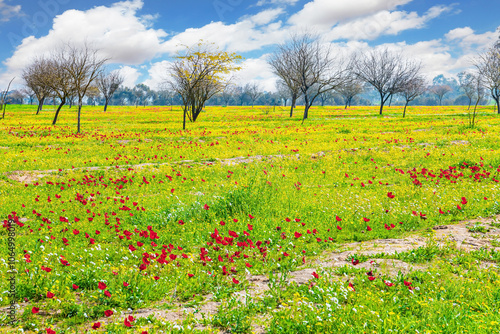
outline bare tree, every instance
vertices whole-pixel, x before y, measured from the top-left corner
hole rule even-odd
[[[419,76],[411,78],[404,83],[401,89],[400,94],[405,100],[405,104],[403,114],[403,118],[405,117],[406,111],[408,104],[420,95],[422,95],[427,89],[424,77]]]
[[[345,103],[345,110],[349,106],[350,108],[352,100],[355,96],[361,94],[364,90],[364,85],[357,77],[353,75],[348,77],[336,90],[344,99]]]
[[[252,105],[252,109],[254,106],[254,104],[257,99],[262,95],[262,92],[258,84],[254,83],[247,83],[244,87],[244,93],[250,98]]]
[[[12,81],[16,78],[12,78],[7,87],[5,91],[1,92],[0,93],[0,110],[4,109],[3,110],[2,119],[4,119],[5,118],[6,106],[8,102],[7,98]]]
[[[20,90],[27,97],[30,105],[34,104],[33,103],[34,98],[35,100],[36,94],[30,87],[26,86]]]
[[[298,35],[292,36],[291,41],[278,47],[278,54],[286,59],[284,63],[290,66],[289,70],[292,74],[289,79],[295,82],[304,97],[304,102],[305,106],[303,120],[304,121],[308,118],[309,110],[317,97],[323,93],[330,91],[336,88],[343,82],[345,70],[340,62],[337,63],[330,46],[322,44],[318,38],[306,33],[300,36]]]
[[[475,83],[476,79],[475,75],[469,72],[463,71],[459,73],[458,72],[459,84],[459,85],[461,89],[467,97],[469,99],[468,110],[469,110],[473,99],[474,99],[477,90],[476,87]]]
[[[268,61],[273,70],[274,73],[280,78],[282,83],[287,86],[289,91],[291,100],[290,117],[293,117],[293,111],[296,106],[296,102],[300,92],[299,80],[298,79],[298,74],[293,71],[293,58],[291,52],[291,46],[284,44],[279,46],[277,50],[271,55]]]
[[[98,87],[94,85],[91,85],[88,89],[86,94],[87,100],[87,104],[93,103],[91,104],[94,106],[95,106],[97,101],[101,97],[101,93]]]
[[[107,107],[111,98],[115,92],[120,86],[124,81],[124,77],[120,75],[117,71],[115,71],[108,74],[102,73],[98,76],[96,83],[98,88],[103,95],[105,100],[104,111],[107,111]]]
[[[379,114],[382,115],[384,105],[391,96],[401,92],[403,86],[409,79],[418,75],[420,68],[420,64],[404,58],[401,53],[393,53],[386,49],[374,50],[366,55],[356,55],[352,62],[353,71],[358,78],[374,87],[378,92],[380,96],[380,109]]]
[[[48,98],[53,93],[50,86],[47,83],[51,75],[50,71],[49,60],[46,58],[39,58],[34,60],[23,70],[22,77],[24,81],[26,86],[34,92],[36,97],[38,101],[38,106],[36,114],[38,115],[42,109],[46,98]]]
[[[86,44],[80,47],[69,45],[60,53],[60,58],[64,67],[65,72],[69,75],[74,91],[74,92],[78,99],[78,110],[77,133],[79,133],[81,129],[81,111],[83,103],[83,100],[89,88],[101,73],[104,65],[107,59],[98,55],[98,50],[94,49]]]
[[[442,105],[442,100],[444,96],[445,95],[453,90],[452,89],[450,86],[446,85],[436,85],[434,86],[433,86],[429,89],[431,93],[433,93],[438,98],[439,104],[440,105]]]
[[[56,125],[57,120],[62,107],[63,107],[69,97],[75,94],[76,89],[74,83],[68,70],[71,60],[66,54],[64,50],[61,50],[54,54],[49,58],[43,60],[46,67],[46,75],[40,78],[42,86],[49,87],[54,104],[55,104],[55,98],[59,98],[59,106],[58,106],[53,120],[52,125]]]
[[[236,88],[233,84],[229,83],[225,85],[225,86],[221,92],[220,95],[226,106],[228,106],[230,102],[236,94],[237,93]]]
[[[478,71],[478,72],[481,77],[484,87],[489,90],[490,93],[496,103],[497,109],[497,113],[500,114],[500,48],[493,47],[484,53],[479,55],[475,61],[474,64]]]
[[[477,112],[476,114],[478,104],[484,97],[486,93],[484,86],[485,86],[483,79],[480,73],[476,73],[478,74],[473,74],[472,81],[473,86],[475,90],[474,94],[475,96],[475,104],[472,114],[469,109],[468,117],[469,121],[469,125],[472,129],[475,125],[475,123]]]

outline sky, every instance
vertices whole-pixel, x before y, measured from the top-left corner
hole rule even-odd
[[[500,35],[497,29],[500,25],[500,1],[496,0],[295,0],[138,0],[116,1],[75,0],[0,0],[0,91],[15,76],[14,87],[22,87],[21,71],[36,57],[46,54],[66,43],[77,45],[88,42],[110,60],[107,67],[111,71],[119,71],[125,78],[124,86],[131,87],[141,82],[157,90],[168,77],[167,69],[174,56],[186,46],[194,45],[200,40],[212,42],[222,50],[238,53],[244,57],[243,66],[234,79],[237,84],[256,82],[263,90],[274,91],[276,79],[267,63],[268,58],[278,44],[286,42],[295,33],[311,31],[320,36],[323,42],[329,44],[339,58],[345,58],[353,52],[368,52],[374,48],[387,48],[422,62],[424,75],[430,79],[437,75],[454,76],[460,71],[471,67],[473,59],[478,53],[492,45]]]

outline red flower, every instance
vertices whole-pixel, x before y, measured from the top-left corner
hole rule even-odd
[[[100,290],[104,290],[108,287],[107,286],[105,283],[101,282],[98,283],[98,287]]]
[[[209,210],[209,207],[206,203],[203,208],[203,209],[208,210]]]
[[[337,228],[339,231],[343,229],[341,227],[337,225]]]
[[[301,233],[297,232],[294,233],[295,238],[299,238],[303,235]]]
[[[366,217],[363,218],[364,222],[368,222],[371,220],[368,218],[364,218]]]
[[[130,322],[126,317],[124,320],[124,325],[127,327],[131,327],[132,326]]]
[[[252,266],[252,265],[248,263],[244,264],[247,266],[245,267],[251,268]]]
[[[461,210],[463,209],[459,206],[461,205],[457,205],[457,209],[460,210]]]
[[[296,218],[295,217],[295,222],[300,222],[301,220],[302,219]]]
[[[189,274],[187,274],[189,278],[190,276],[190,278],[194,276],[194,274],[188,273]]]
[[[383,282],[389,287],[391,287],[395,284],[388,281],[383,280],[385,281]]]
[[[359,264],[359,260],[357,259],[352,258],[351,261],[352,264],[355,265]]]
[[[353,289],[351,290],[355,292],[355,289],[352,283],[350,281],[348,287],[349,285],[349,288]]]
[[[240,282],[235,278],[232,279],[232,280],[234,284],[239,284]]]
[[[250,219],[255,219],[253,218],[255,217],[250,214],[248,214],[248,215]]]
[[[314,278],[319,279],[319,275],[315,272],[312,273],[312,274]]]
[[[130,284],[126,282],[123,282],[123,285],[124,287],[128,287]]]
[[[396,196],[391,192],[388,192],[387,196],[391,199],[392,199]]]
[[[107,289],[104,293],[107,297],[111,297],[111,295],[109,291]]]
[[[339,222],[343,220],[338,216],[336,216],[336,221]]]
[[[405,286],[410,287],[411,286],[411,282],[408,282],[404,280],[404,284]]]
[[[367,226],[367,231],[372,231],[372,228],[369,226]]]
[[[33,307],[32,310],[32,314],[36,314],[39,313],[39,308],[35,307]]]
[[[46,328],[46,333],[49,334],[55,334],[56,332],[50,328]]]
[[[46,298],[53,298],[55,296],[52,292],[48,291],[46,296],[48,297]]]
[[[100,322],[97,322],[92,325],[92,329],[96,330],[96,329],[100,328],[101,324]]]
[[[287,222],[291,222],[291,219],[287,217],[288,218],[285,218],[286,223]]]
[[[370,276],[367,278],[371,281],[375,280],[375,277],[371,276]]]
[[[253,229],[253,225],[247,224],[247,227],[249,231],[252,231]]]
[[[129,245],[129,247],[128,247],[130,251],[135,251],[136,249],[133,245]]]
[[[444,210],[443,212],[441,208],[440,207],[439,212],[441,214],[445,214]]]
[[[462,197],[461,199],[461,203],[462,205],[466,205],[467,203],[467,201],[465,197]]]
[[[79,287],[78,285],[74,284],[72,285],[73,289],[77,290]]]
[[[106,317],[111,317],[109,316],[113,315],[113,311],[111,310],[106,310],[104,313]]]
[[[146,263],[145,265],[144,263],[140,265],[139,268],[141,271],[145,270],[147,268]]]

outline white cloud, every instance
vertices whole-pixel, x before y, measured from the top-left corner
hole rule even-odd
[[[190,28],[174,36],[168,41],[164,43],[163,51],[172,54],[182,49],[182,45],[194,45],[200,40],[207,42],[213,42],[221,48],[234,52],[247,52],[260,49],[264,46],[274,44],[282,41],[287,35],[287,29],[283,27],[281,21],[273,22],[277,17],[283,13],[283,9],[269,9],[252,16],[245,17],[237,23],[231,24],[225,24],[221,22],[213,22],[200,28]]]
[[[52,28],[47,35],[39,38],[32,36],[24,38],[11,57],[4,62],[8,71],[0,77],[0,81],[4,81],[5,77],[18,76],[24,67],[32,60],[33,56],[45,54],[59,47],[64,43],[70,42],[76,45],[82,44],[88,41],[94,47],[98,48],[103,56],[111,58],[110,62],[131,65],[140,64],[155,57],[161,50],[162,38],[168,35],[162,30],[157,30],[146,27],[144,23],[152,18],[148,17],[142,18],[136,16],[136,12],[143,6],[142,0],[130,0],[116,3],[108,7],[102,6],[95,7],[86,11],[74,10],[68,10],[54,18]]]
[[[242,69],[235,74],[234,83],[238,85],[244,86],[246,84],[251,82],[259,84],[260,88],[265,91],[275,91],[276,89],[275,85],[277,79],[273,73],[271,68],[267,62],[268,55],[264,55],[258,58],[246,59],[242,64]]]
[[[390,11],[384,10],[370,16],[352,20],[336,26],[326,35],[330,40],[341,39],[359,39],[372,40],[377,38],[382,35],[396,35],[401,32],[410,29],[419,29],[424,27],[427,22],[437,17],[443,13],[451,10],[451,7],[439,6],[434,6],[421,16],[417,12],[395,11]]]
[[[9,5],[5,3],[5,0],[0,0],[0,22],[7,22],[13,17],[21,15],[21,5],[14,5],[16,6]]]
[[[143,83],[155,90],[161,89],[163,85],[168,78],[168,69],[171,62],[166,60],[164,61],[156,62],[152,64],[148,71],[150,77],[143,82]]]
[[[480,34],[476,34],[472,28],[468,27],[461,28],[457,28],[449,31],[445,36],[447,40],[451,42],[457,43],[460,47],[468,49],[472,47],[478,47],[481,49],[486,48],[492,45],[496,40],[498,36],[495,31],[487,32]]]
[[[140,76],[140,72],[135,68],[128,66],[123,66],[119,69],[115,70],[117,72],[124,78],[123,86],[131,88],[132,88],[139,82],[137,82]]]
[[[295,25],[305,27],[330,27],[340,22],[365,16],[372,15],[381,11],[388,10],[392,10],[399,6],[410,2],[413,0],[352,0],[348,1],[330,0],[313,0],[305,5],[302,10],[290,17],[289,22]]]

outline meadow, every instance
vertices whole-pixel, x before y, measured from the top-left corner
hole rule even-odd
[[[500,333],[500,173],[500,117],[492,107],[479,107],[476,127],[470,129],[465,107],[409,107],[403,119],[401,107],[389,107],[379,117],[377,107],[312,107],[309,119],[302,123],[300,106],[290,119],[288,108],[250,107],[209,107],[182,132],[182,113],[179,107],[111,107],[104,113],[101,107],[83,107],[81,133],[76,134],[76,109],[63,108],[57,126],[51,126],[54,106],[48,106],[35,117],[36,106],[8,106],[5,120],[0,120],[0,243],[0,331],[4,333],[80,333],[87,332],[126,333],[258,332],[281,333]],[[6,311],[9,303],[7,219],[15,220],[17,317],[18,323],[12,328]],[[469,246],[460,247],[453,241],[437,240],[437,226],[464,225]],[[417,244],[397,251],[379,251],[371,246],[405,239]],[[371,251],[357,252],[364,244]]]

